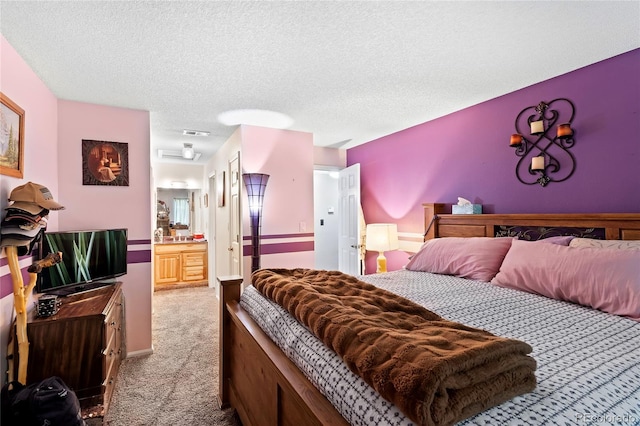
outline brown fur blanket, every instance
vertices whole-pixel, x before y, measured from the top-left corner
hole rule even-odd
[[[252,274],[252,284],[263,294],[281,305],[311,330],[328,346],[341,356],[350,369],[360,376],[386,399],[392,402],[413,421],[420,425],[449,425],[535,388],[535,360],[528,355],[533,348],[523,342],[496,336],[487,332],[450,321],[404,298],[340,272],[303,269],[261,269]]]

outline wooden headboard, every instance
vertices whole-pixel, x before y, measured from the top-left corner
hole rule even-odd
[[[573,235],[592,238],[623,240],[640,240],[640,213],[585,213],[551,214],[444,214],[446,205],[437,203],[424,203],[425,232],[424,240],[441,237],[484,237],[524,235],[532,239],[543,238],[552,235]]]

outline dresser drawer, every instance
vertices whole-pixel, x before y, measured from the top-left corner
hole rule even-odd
[[[183,267],[200,267],[204,266],[205,262],[205,257],[204,253],[184,253],[182,256],[182,261]]]
[[[105,338],[104,347],[108,349],[110,342],[114,342],[113,344],[115,345],[115,338],[122,328],[122,310],[120,306],[116,306],[110,312],[105,319],[104,326],[105,330],[104,331]]]
[[[108,407],[110,403],[111,396],[112,396],[120,364],[119,354],[115,353],[111,358],[111,361],[108,366],[102,386],[103,403],[105,407],[105,412]]]

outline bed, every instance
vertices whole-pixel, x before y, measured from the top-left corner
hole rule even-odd
[[[538,363],[536,389],[462,420],[459,424],[524,424],[528,425],[589,423],[618,424],[640,424],[640,323],[621,315],[614,315],[584,306],[472,279],[425,272],[404,270],[358,278],[417,302],[447,318],[500,335],[523,340],[534,348],[532,355]],[[283,424],[330,425],[414,424],[399,409],[382,398],[362,380],[355,376],[318,340],[302,338],[309,331],[278,305],[263,297],[252,287],[247,287],[241,296],[242,277],[220,277],[221,291],[220,316],[220,365],[218,402],[220,406],[234,406],[244,425],[279,425]],[[444,206],[432,203],[424,205],[425,240],[448,237],[519,237],[524,240],[574,234],[581,239],[640,240],[640,214],[518,214],[456,215],[442,214]]]

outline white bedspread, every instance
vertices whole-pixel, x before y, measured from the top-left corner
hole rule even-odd
[[[495,334],[525,341],[533,347],[532,355],[538,362],[536,373],[538,384],[534,392],[522,395],[464,421],[459,425],[598,425],[603,424],[640,425],[640,323],[580,306],[485,283],[448,276],[402,270],[383,274],[362,276],[361,279],[410,299],[446,318],[489,331]],[[348,370],[337,355],[325,346],[309,331],[278,305],[263,297],[251,286],[242,293],[241,305],[352,425],[412,425],[397,408],[380,397],[368,384]]]

